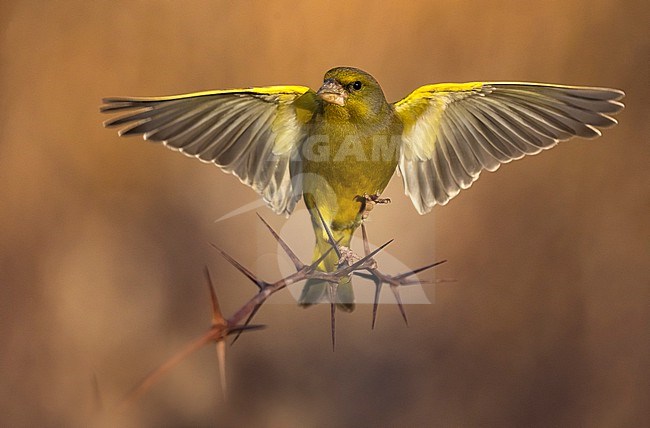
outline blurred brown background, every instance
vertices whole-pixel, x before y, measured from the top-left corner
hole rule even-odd
[[[650,217],[649,15],[646,1],[567,0],[533,3],[488,1],[408,2],[380,7],[350,0],[329,3],[193,1],[85,2],[2,1],[0,10],[0,424],[4,426],[378,426],[642,426],[650,400]],[[244,337],[229,353],[230,396],[226,403],[221,396],[213,348],[202,350],[167,377],[129,411],[117,417],[109,409],[145,374],[209,325],[209,304],[201,270],[206,264],[219,279],[218,289],[225,312],[232,314],[255,290],[207,244],[213,241],[270,280],[279,274],[273,266],[275,246],[252,211],[221,223],[213,220],[257,198],[256,194],[217,169],[136,138],[125,140],[103,127],[98,108],[102,96],[170,94],[220,88],[291,83],[318,87],[325,70],[338,65],[353,65],[369,71],[381,82],[389,100],[397,100],[421,84],[477,80],[521,80],[618,87],[628,92],[619,125],[594,141],[577,140],[485,175],[469,190],[428,216],[417,216],[396,176],[386,193],[394,202],[373,212],[370,232],[376,244],[395,237],[390,254],[412,267],[437,259],[450,259],[434,275],[459,281],[426,289],[434,305],[409,305],[410,327],[405,327],[395,306],[382,305],[376,330],[370,331],[370,306],[338,319],[338,350],[330,351],[328,307],[300,310],[285,296],[264,307],[257,320],[270,328]],[[262,207],[258,211],[280,230],[286,221]],[[300,212],[307,242],[303,255],[309,258],[311,241],[306,213]],[[99,399],[93,393],[93,378],[98,383]],[[98,401],[109,414],[97,414]]]

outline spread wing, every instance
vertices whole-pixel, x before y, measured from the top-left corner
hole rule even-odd
[[[444,205],[462,190],[470,187],[483,170],[494,171],[502,164],[521,157],[538,153],[574,136],[592,138],[600,135],[599,127],[608,127],[617,123],[611,116],[624,108],[623,104],[617,101],[624,96],[623,92],[615,89],[565,86],[533,83],[476,83],[430,85],[421,87],[394,105],[396,112],[404,124],[399,168],[403,177],[405,190],[420,214],[428,212],[437,204]]]
[[[291,179],[290,165],[292,156],[305,136],[305,124],[313,114],[315,94],[309,88],[298,86],[274,86],[268,87],[201,92],[175,96],[143,98],[106,98],[100,110],[105,113],[122,112],[128,113],[103,122],[106,127],[124,126],[119,132],[120,136],[143,135],[144,139],[162,143],[168,147],[203,161],[214,163],[224,171],[234,174],[244,183],[262,195],[263,199],[275,212],[290,214],[300,196]]]

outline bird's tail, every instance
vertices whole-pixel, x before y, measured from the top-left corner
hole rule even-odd
[[[314,304],[335,301],[339,309],[350,312],[354,309],[354,295],[350,276],[340,280],[330,292],[331,283],[316,279],[310,279],[305,283],[300,297],[299,304],[304,307],[308,307]],[[316,230],[316,242],[313,259],[314,262],[331,249],[331,245],[324,232],[320,230]],[[318,266],[318,270],[326,272],[332,272],[336,270],[338,266],[339,258],[335,250],[331,250]],[[339,231],[332,231],[335,240],[338,241],[340,246],[349,247],[353,232],[350,228]]]

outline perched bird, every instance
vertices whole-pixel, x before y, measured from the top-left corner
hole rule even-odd
[[[615,89],[512,82],[482,82],[423,85],[398,102],[388,103],[378,82],[368,73],[352,67],[336,67],[325,73],[323,86],[316,92],[304,86],[275,86],[200,92],[174,96],[105,98],[101,112],[128,112],[103,123],[108,127],[128,125],[118,132],[122,136],[138,134],[203,161],[213,163],[254,189],[276,213],[289,215],[302,195],[309,209],[316,238],[315,261],[331,247],[316,206],[341,249],[348,247],[352,236],[374,204],[384,201],[380,196],[396,170],[400,171],[407,194],[420,214],[428,213],[436,204],[443,205],[475,181],[483,170],[494,171],[503,163],[540,152],[574,136],[592,138],[601,135],[598,129],[618,123],[610,116],[622,110],[623,92]],[[326,283],[310,280],[303,289],[301,304],[307,305],[327,299]],[[337,285],[334,300],[341,309],[352,310],[354,297],[348,278]],[[324,271],[334,271],[341,260],[331,251],[318,267]]]

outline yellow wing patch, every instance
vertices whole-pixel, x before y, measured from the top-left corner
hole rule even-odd
[[[437,140],[440,129],[440,123],[448,104],[480,92],[484,84],[480,82],[471,82],[469,83],[454,84],[446,83],[422,86],[414,91],[405,98],[394,104],[396,112],[400,117],[404,125],[403,135],[404,143],[403,148],[407,157],[423,160],[430,158]]]

